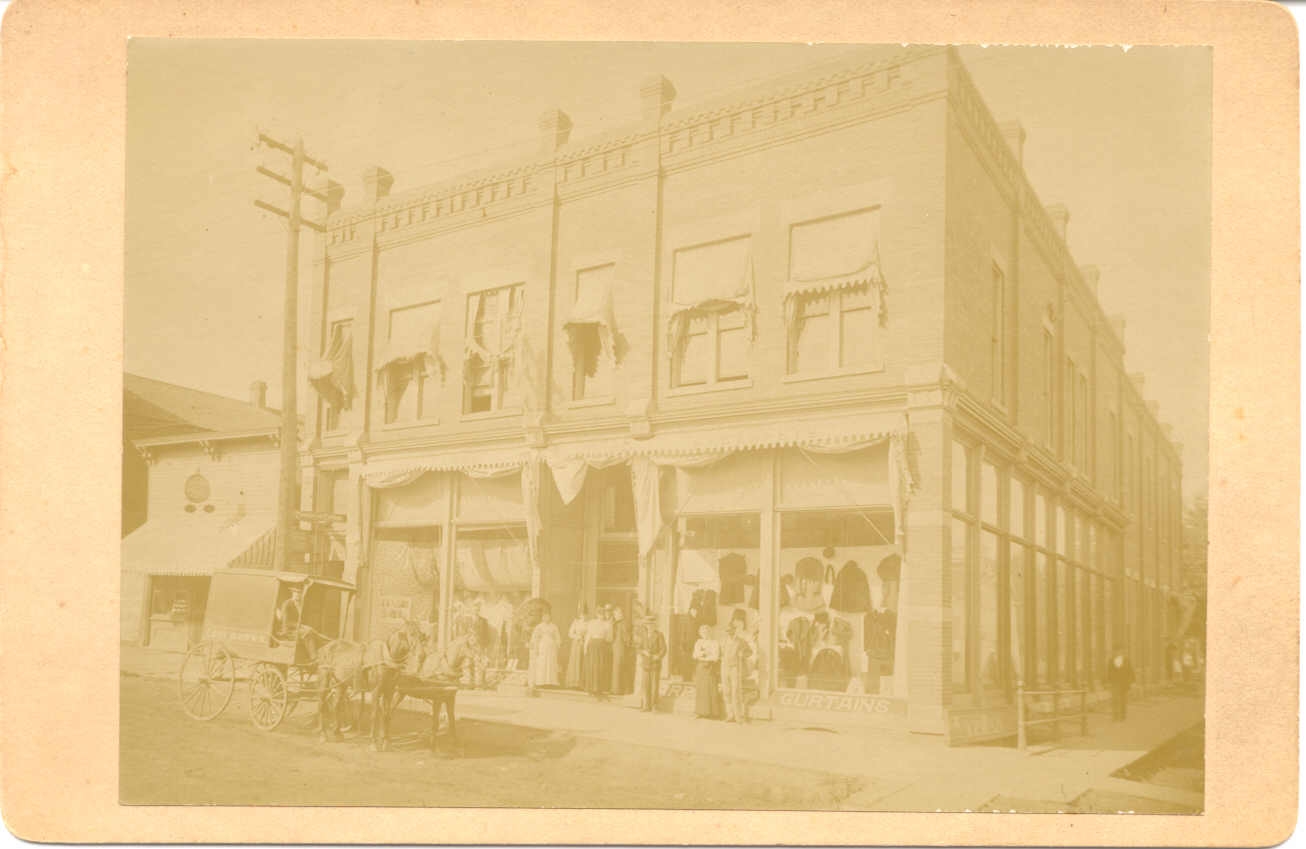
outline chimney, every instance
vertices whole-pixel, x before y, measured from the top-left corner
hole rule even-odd
[[[657,120],[670,111],[676,96],[676,90],[672,82],[662,75],[653,75],[642,82],[640,86],[641,114],[645,121]]]
[[[343,186],[339,183],[333,180],[329,180],[325,191],[326,197],[327,214],[330,215],[340,210],[345,193]]]
[[[386,170],[378,166],[374,166],[365,170],[363,175],[365,202],[373,203],[389,195],[393,182],[393,176]]]
[[[566,113],[558,109],[550,109],[540,115],[538,125],[541,136],[542,149],[549,154],[567,143],[573,125],[571,120]]]
[[[1090,265],[1080,267],[1080,273],[1092,293],[1096,296],[1098,292],[1100,277],[1100,271],[1097,266]]]
[[[267,403],[267,383],[261,380],[252,382],[249,387],[249,404],[259,409],[266,409]]]
[[[1022,124],[1017,119],[999,124],[999,129],[1016,159],[1018,164],[1023,165],[1023,146],[1026,138],[1026,134]]]

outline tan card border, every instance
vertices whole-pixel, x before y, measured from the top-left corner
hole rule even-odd
[[[3,391],[0,395],[0,533],[3,569],[3,724],[0,729],[4,819],[18,836],[43,841],[586,842],[1263,845],[1287,837],[1297,809],[1298,204],[1297,36],[1289,12],[1268,2],[900,2],[892,5],[829,1],[741,4],[687,0],[656,3],[478,2],[287,0],[209,2],[16,0],[4,19]],[[125,46],[127,36],[1047,43],[1214,44],[1214,212],[1211,373],[1210,616],[1206,814],[1198,817],[917,814],[380,809],[146,808],[117,805],[117,615],[121,372]]]

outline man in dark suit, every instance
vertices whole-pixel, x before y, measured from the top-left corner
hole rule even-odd
[[[662,661],[667,652],[667,643],[662,633],[658,630],[655,617],[647,615],[636,647],[640,657],[640,677],[639,686],[641,697],[640,710],[650,712],[655,709],[659,695],[659,690]]]
[[[1134,671],[1123,646],[1118,644],[1107,665],[1107,682],[1111,692],[1113,715],[1114,721],[1123,721],[1126,717],[1128,692],[1134,681]]]

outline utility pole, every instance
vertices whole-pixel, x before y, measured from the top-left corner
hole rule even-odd
[[[301,224],[323,234],[325,227],[301,216],[301,199],[305,194],[325,204],[329,215],[338,193],[330,189],[326,193],[305,187],[303,176],[304,164],[310,165],[320,172],[327,172],[327,165],[305,154],[302,139],[297,138],[293,144],[286,144],[260,132],[257,143],[291,157],[289,177],[261,166],[256,171],[290,190],[289,210],[285,210],[256,199],[253,204],[285,219],[287,223],[282,361],[282,392],[280,442],[280,466],[276,542],[274,564],[277,569],[290,569],[292,556],[291,532],[299,528],[298,509],[295,498],[298,475],[298,414],[297,410],[298,286],[299,244]]]

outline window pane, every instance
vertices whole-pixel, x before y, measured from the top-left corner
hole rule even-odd
[[[711,358],[710,338],[705,330],[696,330],[695,325],[699,325],[701,319],[691,320],[689,333],[685,338],[684,348],[679,363],[679,385],[684,386],[705,384],[707,380],[707,371],[710,366]]]
[[[981,484],[980,505],[981,517],[984,521],[994,525],[998,524],[998,502],[999,484],[997,470],[991,463],[983,462],[981,466]]]
[[[807,511],[781,513],[778,600],[780,613],[775,621],[779,686],[845,692],[851,680],[858,679],[866,693],[891,691],[901,566],[899,551],[892,545],[891,513],[866,515],[859,511]],[[723,574],[720,604],[736,603],[748,611],[749,622],[756,621],[757,607],[752,582],[729,593]],[[705,554],[717,562],[726,540],[709,540]],[[760,528],[754,528],[750,538],[752,548],[759,546]],[[827,576],[834,579],[833,593],[827,594],[823,587]],[[725,626],[728,616],[717,623]]]
[[[1078,545],[1079,541],[1079,513],[1073,509],[1066,511],[1066,520],[1067,524],[1066,533],[1067,537],[1066,546],[1066,556],[1074,562],[1081,562]]]
[[[1008,525],[1013,535],[1018,538],[1024,538],[1025,534],[1024,515],[1024,496],[1025,488],[1021,481],[1013,476],[1009,482],[1010,492],[1010,503]]]
[[[1026,581],[1025,574],[1026,550],[1023,544],[1011,543],[1010,548],[1009,579],[1009,612],[1010,618],[1009,629],[1011,668],[1013,676],[1017,679],[1028,680],[1026,676],[1031,672],[1027,665],[1030,657],[1026,624]]]
[[[954,440],[952,454],[952,479],[951,496],[953,509],[968,512],[970,508],[968,494],[968,459],[967,446]]]
[[[843,309],[841,316],[841,347],[839,364],[841,368],[867,367],[875,363],[875,313],[871,308],[849,309],[849,296],[845,293]]]
[[[1079,610],[1079,650],[1078,654],[1080,671],[1079,682],[1082,687],[1091,681],[1090,673],[1093,667],[1094,638],[1093,629],[1094,620],[1092,586],[1092,575],[1084,570],[1077,570],[1077,602]]]
[[[981,682],[984,687],[993,688],[1000,686],[1002,677],[998,639],[999,627],[999,536],[990,532],[981,532],[980,539],[978,586],[978,648]]]
[[[1036,544],[1040,546],[1047,546],[1047,512],[1046,497],[1041,490],[1036,491],[1034,517],[1034,539]]]
[[[968,584],[967,558],[968,546],[968,525],[964,522],[954,519],[952,523],[951,540],[951,659],[953,690],[960,693],[967,689],[967,637],[968,619],[967,614]]]
[[[830,368],[830,346],[833,341],[833,328],[826,298],[804,298],[799,308],[791,357],[790,373],[820,373]]]
[[[725,319],[723,315],[721,328],[719,332],[719,370],[718,379],[724,381],[746,378],[748,374],[748,362],[749,344],[747,327],[725,328]]]
[[[1055,511],[1055,541],[1057,553],[1064,556],[1067,553],[1066,548],[1066,516],[1064,506],[1058,505]]]
[[[1068,681],[1070,676],[1069,653],[1072,621],[1071,619],[1069,566],[1063,558],[1057,558],[1056,567],[1056,578],[1054,590],[1056,597],[1056,663],[1057,673],[1053,680],[1061,682]]]
[[[418,384],[414,377],[414,369],[408,365],[393,366],[387,370],[386,381],[386,423],[414,421],[418,418]]]
[[[1049,679],[1050,642],[1049,615],[1051,601],[1048,556],[1040,552],[1035,555],[1034,635],[1035,669],[1036,681],[1041,684],[1048,683]]]
[[[1106,658],[1114,649],[1116,638],[1114,629],[1116,620],[1114,607],[1115,603],[1115,590],[1116,584],[1115,580],[1105,579],[1103,583],[1102,651],[1100,655],[1104,662]],[[1105,666],[1103,666],[1103,673],[1105,672]],[[1102,678],[1105,683],[1104,673]]]

